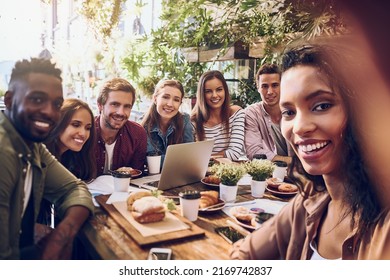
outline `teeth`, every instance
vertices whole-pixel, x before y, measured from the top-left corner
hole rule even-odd
[[[299,145],[298,147],[301,151],[306,152],[311,152],[311,151],[319,149],[327,145],[327,142],[322,142],[320,143],[304,145]]]
[[[84,141],[80,139],[74,139],[75,142],[82,144]]]
[[[35,123],[35,125],[40,127],[47,128],[49,127],[49,124],[44,122],[37,121],[33,122]]]

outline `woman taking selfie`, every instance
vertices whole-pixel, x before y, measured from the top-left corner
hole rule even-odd
[[[282,58],[281,98],[280,103],[282,115],[281,129],[284,137],[289,141],[295,152],[291,166],[289,176],[294,178],[300,190],[299,194],[274,217],[245,239],[237,242],[230,257],[242,259],[390,259],[390,244],[387,237],[389,230],[389,214],[381,208],[372,184],[365,170],[364,162],[359,144],[355,126],[359,125],[349,99],[354,97],[348,86],[347,73],[343,73],[344,66],[350,62],[346,60],[348,52],[341,52],[342,46],[333,46],[329,43],[322,45],[310,45],[293,48],[284,54]]]

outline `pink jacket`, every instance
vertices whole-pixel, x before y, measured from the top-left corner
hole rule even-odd
[[[295,260],[299,259],[304,260],[310,259],[313,252],[309,244],[314,238],[318,229],[318,225],[327,208],[330,201],[330,196],[326,191],[321,193],[317,193],[306,198],[301,195],[297,195],[293,200],[282,209],[278,215],[263,224],[263,226],[245,238],[235,243],[230,253],[231,259],[280,259]],[[342,245],[342,259],[350,260],[357,259],[390,259],[390,212],[385,212],[376,225],[359,241],[356,239],[356,228],[347,236]]]

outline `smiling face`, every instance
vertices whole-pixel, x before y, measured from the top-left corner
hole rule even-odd
[[[212,109],[214,109],[221,108],[225,100],[225,92],[223,84],[219,79],[215,78],[205,81],[205,85],[204,89],[206,104]]]
[[[93,120],[88,110],[84,108],[79,108],[74,114],[71,119],[69,124],[61,134],[60,137],[60,152],[61,154],[68,150],[73,150],[71,151],[79,152],[82,148],[86,141],[89,139],[91,131],[92,125]]]
[[[281,129],[284,136],[290,143],[306,171],[312,175],[337,175],[340,170],[340,159],[343,151],[342,134],[346,126],[347,117],[343,102],[339,93],[333,92],[325,76],[317,68],[310,66],[295,66],[283,73],[281,81],[281,92],[280,105],[282,113]]]
[[[106,103],[103,105],[98,103],[99,110],[101,113],[100,124],[102,129],[107,128],[113,130],[119,130],[127,121],[130,116],[131,111],[133,103],[133,98],[131,93],[122,91],[112,91],[108,93],[108,97]]]
[[[8,112],[7,115],[18,131],[27,142],[40,142],[46,139],[59,120],[60,116],[60,111],[63,101],[63,94],[61,81],[54,76],[46,74],[36,73],[29,73],[26,79],[17,81],[12,92],[8,92],[5,100]]]
[[[170,86],[165,86],[158,90],[157,94],[152,97],[156,105],[157,111],[161,118],[168,121],[174,117],[178,113],[182,100],[182,95],[181,91],[177,88]]]
[[[262,74],[259,76],[258,87],[258,92],[260,93],[262,101],[267,105],[270,106],[278,106],[280,97],[280,75],[276,73],[272,74]]]

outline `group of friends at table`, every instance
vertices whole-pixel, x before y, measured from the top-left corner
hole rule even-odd
[[[94,207],[86,183],[101,175],[124,166],[144,170],[146,154],[158,151],[164,155],[167,145],[210,139],[216,139],[212,157],[226,157],[234,161],[244,154],[251,160],[257,154],[265,154],[269,160],[284,160],[289,162],[289,176],[301,191],[276,215],[247,237],[233,244],[230,254],[231,259],[390,259],[389,226],[389,192],[383,185],[387,176],[378,170],[377,161],[387,160],[382,140],[388,133],[384,121],[371,118],[372,109],[388,105],[388,85],[374,52],[376,48],[367,38],[367,32],[363,27],[358,36],[335,40],[331,39],[295,44],[284,51],[280,65],[264,64],[257,73],[256,82],[262,101],[244,108],[231,104],[227,83],[221,71],[207,71],[199,78],[196,103],[190,115],[179,111],[184,95],[183,85],[177,80],[162,80],[156,85],[151,105],[140,123],[128,120],[137,94],[134,88],[126,79],[114,78],[104,83],[97,100],[99,115],[95,117],[87,103],[77,99],[63,97],[61,72],[51,61],[35,58],[16,62],[4,99],[6,108],[0,115],[0,237],[0,259],[71,259],[74,240],[83,224],[93,213]],[[53,204],[56,218],[54,229],[47,226]],[[368,86],[363,83],[375,84],[375,92],[365,92]],[[367,94],[372,94],[368,103]]]

